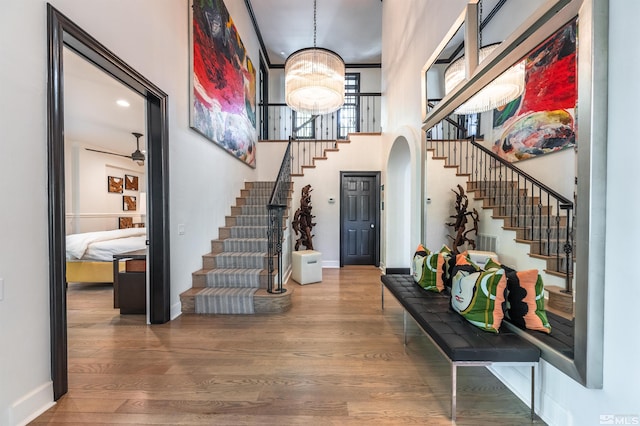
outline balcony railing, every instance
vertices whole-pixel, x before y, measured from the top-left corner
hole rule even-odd
[[[319,116],[314,120],[310,120],[310,115],[298,114],[285,104],[281,103],[260,104],[260,140],[286,140],[294,134],[294,129],[298,129],[294,135],[296,139],[331,140],[345,139],[349,133],[381,133],[380,121],[381,93],[346,93],[344,106],[336,112]]]

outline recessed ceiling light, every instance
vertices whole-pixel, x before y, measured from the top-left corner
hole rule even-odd
[[[130,105],[131,104],[127,101],[123,99],[120,99],[116,101],[117,105],[121,106],[122,107],[129,107]]]

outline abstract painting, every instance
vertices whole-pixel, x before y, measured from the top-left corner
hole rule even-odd
[[[191,26],[192,33],[191,84],[191,99],[190,126],[240,160],[253,168],[256,164],[256,143],[257,139],[256,120],[256,70],[247,53],[223,0],[193,0]]]
[[[131,217],[119,217],[119,229],[126,229],[131,228],[134,226],[133,223],[133,218]]]
[[[120,177],[108,176],[108,192],[111,193],[122,193],[123,191],[123,179]]]
[[[575,116],[577,100],[577,42],[576,38],[577,22],[574,20],[562,28],[532,51],[525,59],[525,91],[520,97],[493,113],[494,141],[493,150],[504,159],[514,162],[566,149],[575,146],[575,133],[576,129]]]
[[[123,196],[123,210],[126,211],[133,211],[137,210],[136,200],[136,196]]]
[[[125,174],[125,188],[126,190],[130,190],[137,191],[138,189],[138,176],[130,175]]]

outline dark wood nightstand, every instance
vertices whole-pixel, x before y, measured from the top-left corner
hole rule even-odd
[[[146,266],[147,250],[145,249],[114,255],[113,256],[114,280],[114,308],[119,308],[121,314],[146,314]],[[119,271],[119,262],[125,262],[125,271]]]

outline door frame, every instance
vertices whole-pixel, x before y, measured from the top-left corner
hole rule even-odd
[[[161,90],[48,3],[47,8],[48,44],[48,188],[49,227],[50,322],[51,346],[51,373],[55,401],[68,391],[67,327],[66,306],[66,281],[64,145],[64,132],[63,47],[67,47],[94,64],[111,76],[144,97],[146,101],[148,184],[147,190],[149,206],[147,217],[148,234],[150,244],[148,252],[149,290],[149,318],[151,323],[163,323],[170,320],[170,273],[169,214],[168,136],[167,95]]]
[[[381,236],[380,232],[381,214],[381,188],[380,184],[381,180],[381,171],[340,171],[340,216],[339,221],[340,225],[340,267],[344,267],[344,254],[346,251],[343,242],[344,231],[343,226],[343,220],[346,214],[346,204],[343,202],[345,198],[344,187],[344,178],[349,177],[371,177],[375,178],[375,185],[376,189],[375,194],[376,199],[375,203],[377,207],[375,210],[375,219],[374,221],[376,230],[375,234],[374,261],[374,265],[378,267],[380,266],[380,244]]]

